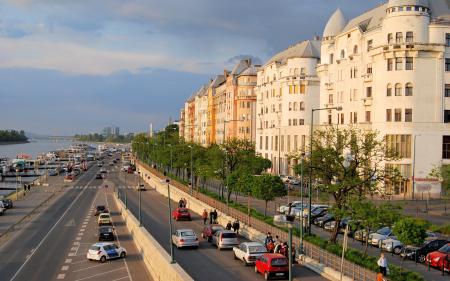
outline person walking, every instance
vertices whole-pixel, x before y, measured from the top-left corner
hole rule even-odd
[[[205,208],[202,214],[202,217],[204,225],[206,225],[206,222],[208,218],[208,214],[206,210]]]
[[[233,230],[237,233],[235,234],[239,234],[239,232],[240,224],[238,219],[236,219],[233,223],[232,228],[233,226]]]
[[[210,224],[213,224],[213,220],[214,214],[212,208],[209,213]]]
[[[214,209],[213,214],[213,223],[216,224],[217,224],[218,213],[217,213],[216,209]]]
[[[384,255],[384,253],[381,253],[380,257],[377,262],[377,263],[379,267],[380,273],[382,273],[383,276],[386,276],[387,274],[387,260]]]
[[[229,230],[231,230],[232,226],[231,221],[228,221],[227,226],[226,224],[226,229]]]
[[[273,243],[273,238],[270,232],[267,232],[267,233],[264,244],[265,244],[265,245],[267,249],[267,245],[270,243]]]
[[[186,198],[182,198],[183,202],[183,207],[186,208],[187,208],[187,199]]]
[[[181,198],[178,203],[179,208],[183,208],[183,204],[184,204],[183,198]]]

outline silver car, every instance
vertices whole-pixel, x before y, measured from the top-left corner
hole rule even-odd
[[[177,229],[172,235],[172,242],[177,248],[186,247],[199,247],[199,241],[196,233],[191,229]]]
[[[219,250],[226,248],[233,248],[233,247],[238,245],[239,243],[237,235],[234,231],[228,230],[222,230],[218,231],[214,234],[212,243],[216,245]]]

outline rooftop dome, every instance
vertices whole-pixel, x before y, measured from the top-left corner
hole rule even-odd
[[[346,24],[346,21],[344,16],[341,10],[338,8],[330,18],[327,23],[324,30],[323,35],[324,38],[328,37],[332,37],[338,35],[344,28]]]
[[[389,0],[388,7],[389,8],[393,7],[406,6],[416,6],[429,7],[429,1],[427,0]],[[432,0],[434,1],[436,0]]]

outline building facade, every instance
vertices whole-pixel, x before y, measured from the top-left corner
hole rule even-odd
[[[304,41],[292,46],[271,58],[257,73],[257,84],[255,91],[257,96],[256,109],[256,151],[263,157],[272,161],[272,172],[276,174],[293,174],[292,168],[297,162],[290,157],[305,150],[306,140],[309,133],[310,115],[311,109],[318,106],[320,97],[319,92],[320,83],[316,71],[316,67],[320,59],[320,40],[312,40]]]
[[[320,107],[342,107],[343,111],[320,111],[320,124],[337,124],[377,131],[388,140],[388,145],[397,150],[402,159],[394,163],[386,163],[386,168],[395,168],[402,174],[402,180],[395,182],[386,182],[383,188],[386,193],[394,196],[406,198],[428,196],[439,196],[441,191],[439,181],[428,176],[433,167],[450,164],[450,11],[447,0],[391,0],[347,22],[341,11],[337,10],[331,17],[324,30],[321,51],[321,63],[316,70],[321,80]]]

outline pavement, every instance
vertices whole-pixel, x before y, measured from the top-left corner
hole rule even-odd
[[[52,200],[52,204],[17,232],[5,243],[0,248],[0,272],[1,280],[17,281],[22,280],[32,281],[49,280],[71,280],[75,281],[88,280],[151,280],[131,238],[114,205],[109,205],[113,212],[113,219],[118,240],[115,242],[122,244],[127,250],[128,257],[123,260],[108,261],[103,264],[88,261],[85,257],[87,245],[97,242],[96,235],[96,218],[92,214],[92,208],[95,204],[107,201],[108,205],[112,200],[108,199],[111,195],[109,190],[104,190],[102,182],[94,179],[99,168],[93,167],[78,178],[71,187],[65,188],[58,197]]]
[[[200,245],[198,249],[174,249],[174,254],[176,262],[195,280],[213,280],[217,281],[242,280],[263,280],[263,276],[255,274],[254,270],[252,266],[244,266],[241,262],[234,260],[232,250],[224,250],[220,251],[205,240],[201,238],[200,234],[203,228],[203,222],[198,214],[191,213],[193,221],[173,221],[173,231],[182,228],[191,228],[199,235]],[[168,205],[167,198],[161,195],[149,186],[147,186],[147,190],[141,192],[141,197],[142,207],[141,212],[142,224],[150,233],[164,248],[169,254],[169,244]],[[126,194],[128,207],[135,216],[138,217],[139,193],[136,189],[125,189],[119,188],[119,195],[123,202]],[[294,280],[311,281],[328,280],[323,277],[308,269],[299,265],[294,265]],[[114,188],[124,186],[125,177],[125,173],[111,173],[109,180],[113,182]],[[137,176],[133,176],[127,175],[127,183],[135,185]],[[240,237],[241,242],[248,241],[242,237]],[[176,202],[172,202],[173,209],[176,207]]]

